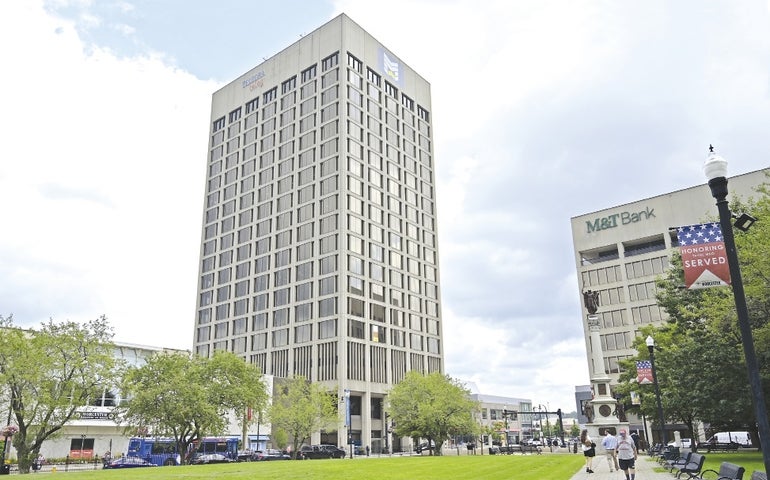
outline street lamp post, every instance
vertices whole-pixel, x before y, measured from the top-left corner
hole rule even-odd
[[[646,343],[648,348],[650,359],[657,404],[658,421],[660,425],[661,429],[662,443],[664,448],[667,444],[667,439],[660,390],[657,375],[654,356],[654,340],[650,335],[646,339]]]
[[[347,440],[348,448],[350,452],[350,458],[353,459],[353,446],[352,433],[351,410],[351,393],[349,389],[344,389],[345,413],[345,425],[347,429]]]
[[[712,195],[716,200],[727,257],[739,328],[743,345],[746,363],[760,439],[766,473],[770,471],[770,448],[766,447],[770,439],[770,424],[761,383],[760,372],[755,352],[754,343],[748,313],[731,221],[732,217],[726,198],[728,192],[727,183],[727,162],[713,151],[710,145],[710,152],[703,167]]]
[[[509,413],[506,405],[503,410],[504,421],[505,435],[505,446],[508,447],[509,445],[509,430],[508,417]]]

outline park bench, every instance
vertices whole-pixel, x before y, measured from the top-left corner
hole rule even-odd
[[[510,454],[519,453],[524,454],[529,453],[533,453],[542,454],[542,448],[536,445],[520,444],[512,444],[505,446],[498,446],[498,452],[495,453],[504,454]]]
[[[700,475],[700,480],[742,480],[745,472],[745,468],[729,462],[722,462],[718,472],[711,469],[704,470]]]
[[[767,479],[767,475],[765,472],[755,471],[752,474],[752,475],[750,480],[769,480]]]
[[[678,473],[676,474],[676,478],[682,478],[685,474],[687,479],[698,479],[705,461],[705,456],[698,453],[692,453],[688,462],[684,465],[678,468]]]
[[[736,442],[725,442],[721,443],[707,443],[699,445],[698,447],[700,450],[704,450],[708,453],[719,451],[722,452],[737,452],[741,445]]]
[[[658,443],[648,448],[648,455],[655,457],[659,455],[663,449],[663,445],[660,443]]]
[[[658,456],[657,459],[658,463],[662,464],[662,465],[669,461],[678,459],[681,456],[679,447],[670,446],[672,447],[665,447]]]
[[[664,468],[668,469],[670,473],[677,470],[688,463],[691,458],[692,452],[687,452],[684,457],[673,458],[665,461],[663,464]]]

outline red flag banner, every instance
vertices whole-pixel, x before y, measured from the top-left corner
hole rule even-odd
[[[685,287],[689,289],[695,289],[729,285],[730,281],[729,267],[720,225],[719,222],[679,227],[676,231],[680,247],[685,279]]]
[[[652,372],[651,361],[647,360],[642,361],[636,361],[637,377],[637,382],[640,384],[650,384],[654,382]]]

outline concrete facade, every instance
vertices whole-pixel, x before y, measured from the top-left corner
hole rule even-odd
[[[336,391],[342,399],[350,391],[351,426],[341,414],[338,429],[313,435],[312,443],[369,446],[375,454],[388,444],[400,448],[388,440],[383,408],[386,392],[411,371],[444,372],[440,299],[430,84],[343,13],[214,93],[212,100],[194,335],[194,352],[208,357],[218,350],[231,351],[275,378],[302,376]]]

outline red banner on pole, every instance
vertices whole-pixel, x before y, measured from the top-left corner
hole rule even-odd
[[[698,289],[730,285],[729,267],[720,225],[718,222],[703,224],[679,227],[677,233],[680,248],[685,279],[685,287],[689,289]]]
[[[640,384],[650,384],[654,381],[652,373],[651,361],[647,360],[642,361],[636,361],[637,375],[637,382]]]

